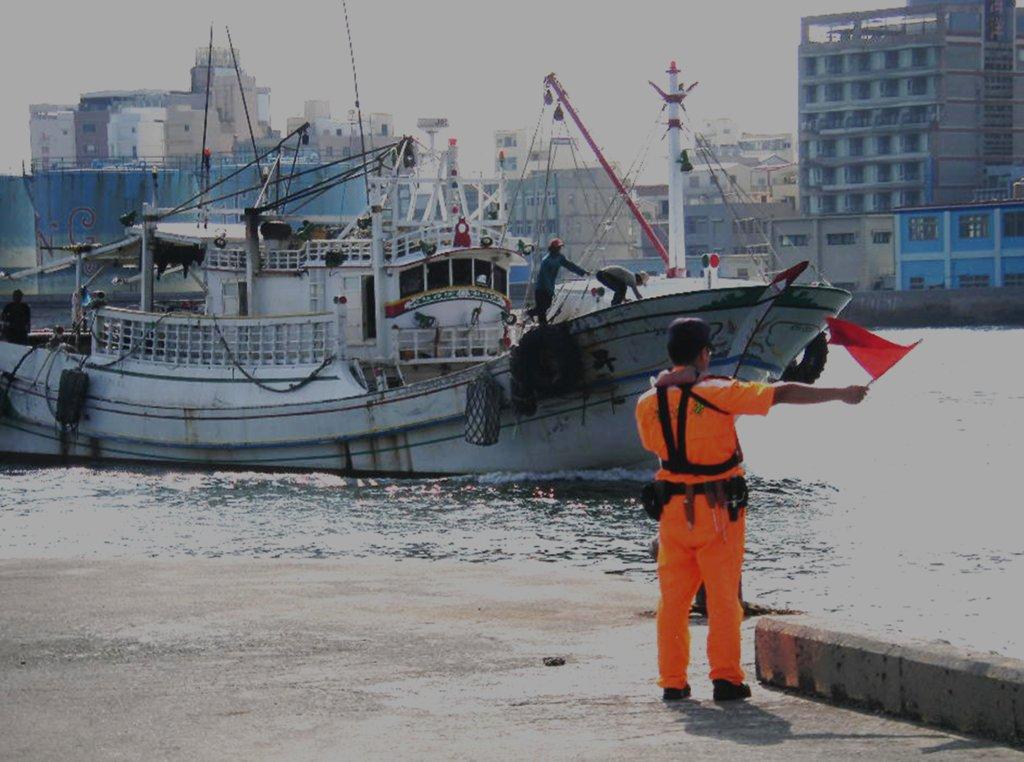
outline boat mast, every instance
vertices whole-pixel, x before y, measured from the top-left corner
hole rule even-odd
[[[570,102],[566,93],[554,73],[550,73],[543,81],[556,95],[560,104],[566,109],[612,183],[630,210],[641,229],[666,265],[671,269],[671,264],[668,253],[663,243],[658,237],[650,224],[640,211],[632,197],[605,157],[588,131]]]

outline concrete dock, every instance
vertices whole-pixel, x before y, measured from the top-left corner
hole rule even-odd
[[[920,759],[1023,759],[1024,753],[1002,746],[755,686],[752,702],[719,706],[711,702],[703,651],[704,626],[694,626],[693,700],[666,706],[653,682],[655,585],[548,564],[522,565],[376,560],[314,561],[0,561],[0,759],[424,759],[677,759],[686,754],[711,759]],[[746,623],[746,657],[753,682],[753,622]],[[544,657],[563,657],[564,666],[544,666]]]

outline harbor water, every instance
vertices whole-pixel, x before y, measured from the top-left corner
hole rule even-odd
[[[1024,658],[1024,636],[1018,628],[1019,587],[1024,579],[1024,521],[1018,509],[1016,437],[1024,424],[1024,394],[1017,374],[1024,329],[882,331],[887,338],[904,343],[923,338],[921,346],[873,386],[866,404],[776,408],[766,419],[743,419],[740,430],[753,488],[744,581],[744,597],[765,606],[819,613],[860,626]],[[455,559],[468,563],[511,564],[529,559],[551,563],[553,575],[566,566],[591,568],[595,574],[618,574],[656,590],[647,546],[656,529],[638,507],[636,496],[645,473],[511,474],[424,480],[353,479],[331,474],[174,471],[150,466],[44,467],[7,462],[0,464],[0,558],[164,558],[201,557],[320,558],[343,556]],[[833,348],[822,384],[862,383],[866,376],[841,349]]]

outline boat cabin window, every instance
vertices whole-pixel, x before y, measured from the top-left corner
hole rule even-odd
[[[442,260],[427,264],[427,289],[432,290],[444,288],[450,286],[450,273],[448,260]]]
[[[473,260],[469,259],[453,259],[451,264],[452,266],[452,284],[458,286],[467,286],[473,284]]]
[[[475,270],[474,275],[474,282],[478,285],[489,288],[492,288],[492,265],[490,261],[478,259],[474,261]]]
[[[507,271],[502,267],[498,265],[494,265],[493,270],[493,277],[492,288],[501,293],[507,295],[508,291]]]
[[[411,295],[420,293],[424,291],[424,270],[422,265],[409,269],[401,272],[399,277],[400,281],[400,296],[403,298]]]

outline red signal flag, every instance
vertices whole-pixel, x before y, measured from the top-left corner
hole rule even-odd
[[[921,342],[920,340],[908,346],[900,345],[889,341],[853,323],[835,318],[826,318],[830,335],[829,344],[845,346],[853,358],[860,365],[876,380],[890,369]]]

